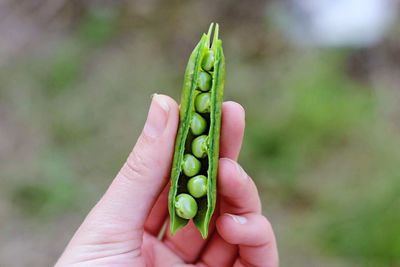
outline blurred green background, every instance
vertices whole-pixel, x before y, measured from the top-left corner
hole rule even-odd
[[[299,45],[288,37],[279,22],[280,12],[274,1],[178,1],[143,0],[131,1],[10,1],[0,3],[0,157],[0,266],[47,266],[53,264],[87,213],[103,193],[126,158],[141,130],[153,92],[167,94],[179,101],[183,74],[189,54],[212,20],[220,24],[227,66],[225,99],[240,102],[246,109],[246,132],[240,162],[256,182],[263,201],[263,210],[274,226],[278,241],[282,266],[400,266],[400,90],[400,23],[393,23],[378,42],[368,46],[335,46]]]

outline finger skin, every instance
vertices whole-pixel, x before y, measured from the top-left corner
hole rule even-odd
[[[220,197],[221,204],[220,209],[221,214],[226,213],[240,214],[252,212],[261,214],[261,204],[256,186],[252,180],[246,173],[238,163],[230,159],[223,158],[219,160],[218,181],[218,193]]]
[[[239,250],[240,258],[236,261],[234,266],[246,266],[269,267],[278,267],[278,256],[275,238],[271,225],[265,217],[259,214],[250,213],[245,215],[235,216],[237,215],[226,214],[218,218],[217,223],[216,223],[218,231],[225,240],[230,243],[239,245]]]
[[[147,233],[145,233],[143,237],[143,244],[142,251],[145,258],[149,260],[145,266],[176,266],[183,263],[182,259],[174,253],[166,246],[155,237]],[[134,266],[133,264],[129,266]]]
[[[240,150],[244,133],[245,121],[245,116],[243,107],[240,104],[230,101],[223,103],[222,108],[221,134],[220,145],[220,157],[229,157],[233,159],[237,159],[239,155]],[[207,241],[202,239],[197,229],[192,222],[188,224],[188,225],[177,232],[173,237],[169,231],[168,231],[164,240],[177,254],[181,255],[186,262],[193,262],[197,260]],[[210,224],[209,234],[212,235],[214,228],[215,220],[212,220]],[[187,240],[190,240],[190,246],[187,245]]]
[[[168,204],[167,206],[169,187],[170,187],[170,183],[168,183],[165,187],[162,192],[159,196],[156,202],[152,208],[150,213],[145,223],[145,231],[150,234],[154,236],[158,235],[168,216]]]
[[[256,186],[252,180],[241,167],[239,164],[229,159],[220,159],[219,178],[218,182],[220,190],[219,191],[221,201],[220,206],[221,215],[225,213],[231,215],[222,215],[217,220],[217,230],[221,237],[228,243],[238,245],[240,258],[236,261],[234,266],[263,266],[274,267],[278,266],[278,256],[276,243],[272,228],[268,221],[261,213],[261,204]],[[246,218],[243,220],[238,220],[239,217],[232,217],[232,214]]]
[[[239,104],[235,102],[231,101],[223,102],[222,111],[221,131],[220,152],[220,157],[229,158],[233,160],[237,160],[239,156],[240,151],[243,139],[245,126],[245,111],[243,107]]]
[[[201,262],[205,264],[206,266],[211,267],[228,267],[233,266],[234,262],[238,255],[238,247],[235,245],[229,243],[221,237],[217,230],[215,231],[212,237],[208,243],[201,257]]]
[[[169,224],[168,226],[168,230],[166,235],[163,241],[166,245],[186,262],[189,263],[193,263],[197,261],[198,255],[203,248],[206,243],[192,221],[190,221],[187,226],[176,232],[175,235],[172,235],[169,229]],[[210,230],[214,231],[215,223],[215,219],[213,225],[213,226]]]

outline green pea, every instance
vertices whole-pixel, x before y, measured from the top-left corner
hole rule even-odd
[[[208,150],[208,136],[206,135],[202,135],[198,137],[197,137],[192,141],[192,145],[191,146],[193,155],[197,157],[198,158],[204,158],[207,156]]]
[[[192,219],[197,213],[198,207],[196,202],[194,198],[188,194],[182,193],[177,196],[175,200],[175,204],[176,214],[180,217],[186,219]]]
[[[202,71],[199,73],[198,80],[198,88],[202,91],[208,91],[211,89],[212,83],[212,78],[210,74],[206,72]]]
[[[202,93],[198,95],[197,96],[195,100],[195,108],[198,112],[202,113],[206,113],[210,112],[211,98],[211,97],[210,93]]]
[[[193,177],[188,181],[187,188],[189,192],[193,197],[198,198],[205,196],[207,193],[207,177],[203,175],[198,175],[194,177]]]
[[[214,52],[211,50],[209,50],[204,56],[202,61],[202,65],[201,65],[204,70],[209,71],[213,69],[214,61]]]
[[[198,174],[201,168],[201,163],[197,158],[192,155],[188,154],[187,154],[185,155],[184,155],[182,167],[184,174],[189,177],[196,176],[194,175]]]
[[[198,135],[202,134],[205,130],[207,126],[207,122],[206,121],[200,114],[196,113],[194,113],[191,121],[191,125],[190,125],[192,133],[197,136]]]

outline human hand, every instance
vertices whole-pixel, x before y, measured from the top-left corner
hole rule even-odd
[[[220,154],[218,177],[218,196],[217,205],[207,240],[203,240],[192,222],[172,236],[168,231],[160,241],[157,237],[168,216],[167,202],[170,170],[179,118],[178,104],[168,96],[154,95],[143,131],[124,165],[104,195],[88,215],[71,240],[56,266],[187,266],[214,266],[218,267],[231,266],[249,266],[278,267],[278,255],[275,238],[271,225],[261,213],[261,205],[256,186],[236,161],[238,157],[244,132],[244,109],[235,102],[223,102]]]

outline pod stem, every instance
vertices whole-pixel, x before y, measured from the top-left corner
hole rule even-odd
[[[210,26],[207,33],[207,44],[209,48],[213,48],[214,46],[214,45],[219,38],[219,24],[217,23],[212,22],[210,25]]]
[[[219,38],[219,25],[217,22],[215,25],[213,39],[212,44],[212,48],[213,48]]]
[[[210,43],[211,39],[212,33],[214,26],[214,22],[212,22],[209,27],[207,34],[207,45],[210,49],[211,45],[211,41]]]

